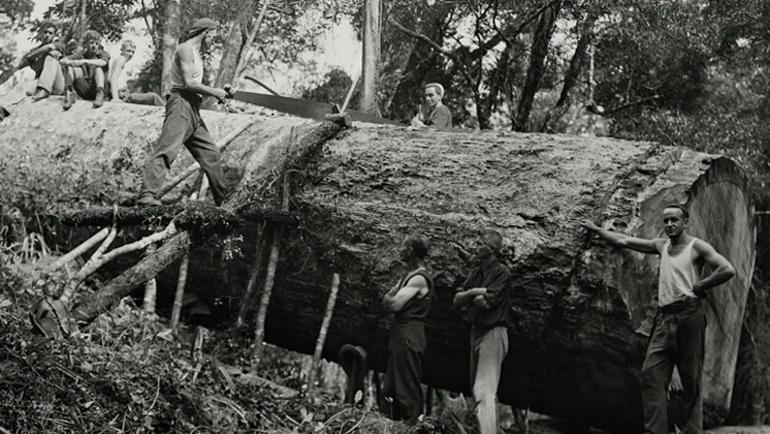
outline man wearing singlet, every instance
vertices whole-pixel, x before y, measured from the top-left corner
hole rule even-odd
[[[211,190],[217,207],[222,204],[226,194],[225,179],[221,164],[221,155],[200,114],[200,106],[204,96],[212,96],[223,102],[228,96],[227,91],[203,85],[201,81],[203,74],[203,64],[200,54],[201,44],[216,37],[217,23],[207,18],[198,19],[188,32],[186,42],[179,45],[175,51],[171,71],[172,90],[166,105],[165,117],[162,131],[151,156],[145,167],[143,187],[136,204],[144,206],[161,204],[156,196],[161,189],[167,173],[183,144],[186,146],[208,178]]]
[[[644,414],[645,434],[665,434],[669,432],[669,425],[667,409],[667,390],[675,364],[681,378],[683,398],[681,408],[672,409],[672,414],[678,415],[682,422],[676,423],[685,434],[702,434],[702,396],[701,391],[706,321],[701,302],[708,290],[731,279],[735,274],[732,264],[708,243],[686,233],[690,213],[682,205],[670,205],[664,209],[663,218],[667,238],[645,239],[631,237],[600,228],[587,220],[580,225],[591,231],[595,232],[610,245],[661,256],[658,296],[659,306],[641,374],[641,389]],[[707,276],[701,276],[704,264],[714,270]]]
[[[462,286],[457,289],[453,302],[455,307],[465,310],[464,321],[471,327],[470,334],[471,351],[470,358],[470,368],[471,388],[476,404],[475,410],[480,434],[496,434],[498,430],[497,395],[503,361],[508,351],[507,319],[510,308],[511,286],[510,270],[500,262],[498,256],[503,244],[502,234],[492,229],[485,229],[480,232],[476,242],[475,258],[478,262]]]
[[[390,334],[388,366],[383,384],[382,399],[380,403],[380,410],[393,420],[403,420],[412,425],[418,422],[419,418],[423,413],[424,402],[421,384],[422,372],[422,358],[427,345],[423,322],[429,312],[433,287],[432,277],[423,264],[429,248],[428,240],[420,234],[412,234],[403,241],[399,259],[408,270],[394,287],[383,296],[382,303],[385,308],[394,313]]]
[[[424,98],[425,104],[420,106],[419,111],[410,124],[417,127],[426,126],[431,126],[441,128],[452,128],[452,117],[450,109],[441,103],[444,93],[444,89],[442,85],[437,83],[429,83],[424,88]]]

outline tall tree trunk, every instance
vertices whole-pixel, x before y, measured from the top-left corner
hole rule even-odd
[[[562,2],[558,1],[553,4],[541,15],[537,28],[533,37],[530,59],[530,64],[521,97],[517,109],[516,117],[513,121],[513,129],[516,131],[526,131],[529,118],[535,95],[539,89],[540,82],[544,73],[545,61],[548,52],[548,48],[555,24],[560,11]]]
[[[381,49],[381,62],[380,73],[378,81],[378,88],[379,110],[383,116],[389,117],[390,113],[390,106],[396,94],[397,89],[403,79],[407,74],[407,65],[416,45],[417,39],[410,37],[403,37],[400,32],[385,20],[383,23],[381,35],[395,34],[395,37],[391,37],[383,39]],[[422,30],[422,21],[417,21],[414,25],[414,31],[420,33]]]
[[[79,34],[78,39],[80,47],[84,47],[84,41],[85,33],[88,29],[87,18],[87,6],[88,0],[81,0],[80,6],[79,25]]]
[[[258,17],[253,27],[250,31],[247,38],[239,60],[236,67],[236,74],[233,83],[237,83],[243,75],[247,67],[253,56],[254,52],[252,46],[255,40],[265,16],[268,7],[270,3],[270,0],[264,0]]]
[[[590,11],[581,26],[580,38],[579,39],[568,69],[565,75],[560,97],[556,104],[546,115],[542,125],[539,131],[550,133],[561,132],[559,126],[559,122],[569,109],[573,102],[573,95],[576,89],[580,77],[588,59],[587,53],[594,40],[594,27],[598,16]]]
[[[379,75],[380,52],[381,38],[381,0],[365,0],[364,13],[364,22],[362,68],[362,89],[360,109],[365,112],[378,115],[379,113],[377,94]]]
[[[252,18],[255,12],[255,2],[251,0],[242,0],[239,6],[236,21],[232,23],[226,39],[224,42],[224,47],[216,78],[214,82],[214,87],[222,88],[226,84],[232,84],[236,74],[238,64],[244,49],[244,45],[246,41],[248,25]]]
[[[166,9],[162,44],[163,49],[162,72],[161,95],[166,95],[170,92],[171,86],[171,71],[173,60],[181,25],[180,0],[168,0]]]

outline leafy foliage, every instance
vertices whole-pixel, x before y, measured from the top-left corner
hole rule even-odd
[[[125,23],[130,19],[132,10],[137,4],[137,0],[87,0],[86,7],[86,23],[80,22],[80,2],[69,0],[60,0],[49,8],[44,14],[45,19],[56,21],[61,27],[61,37],[64,42],[81,37],[80,29],[89,29],[97,31],[104,37],[111,41],[116,41],[120,39],[123,33]]]

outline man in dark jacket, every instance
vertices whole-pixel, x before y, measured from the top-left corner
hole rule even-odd
[[[477,239],[475,256],[479,263],[471,272],[462,287],[458,288],[454,298],[454,307],[459,308],[467,308],[463,318],[471,327],[470,339],[471,347],[471,385],[475,401],[480,434],[497,434],[497,391],[500,379],[502,363],[508,352],[507,317],[510,308],[511,278],[509,269],[499,261],[498,255],[502,247],[502,235],[493,229],[483,229]]]

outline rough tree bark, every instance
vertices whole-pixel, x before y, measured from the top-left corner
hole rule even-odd
[[[452,292],[469,270],[468,251],[479,227],[494,226],[503,233],[515,287],[509,330],[511,344],[499,391],[500,401],[587,425],[627,432],[640,431],[641,417],[638,380],[646,339],[635,333],[656,291],[657,258],[607,247],[580,229],[577,222],[590,217],[613,229],[645,238],[662,235],[661,210],[668,201],[687,202],[692,214],[690,232],[709,241],[736,266],[739,276],[709,295],[705,393],[707,415],[724,414],[729,405],[743,314],[754,262],[754,230],[746,176],[733,160],[650,143],[539,134],[443,132],[359,126],[288,162],[318,125],[295,119],[203,113],[208,123],[220,122],[225,133],[248,121],[254,124],[224,152],[225,168],[235,190],[226,207],[235,208],[258,197],[265,206],[279,201],[272,185],[286,166],[303,169],[293,199],[303,225],[285,232],[272,300],[266,319],[266,341],[311,355],[326,307],[329,279],[337,271],[343,279],[322,355],[335,361],[343,343],[364,346],[373,369],[383,371],[387,361],[388,318],[378,302],[382,291],[394,284],[389,265],[405,235],[417,228],[433,242],[429,264],[436,276],[436,297],[426,324],[428,343],[423,381],[438,388],[468,391],[468,332],[451,304]],[[141,164],[125,166],[125,159],[141,161],[162,120],[161,109],[108,104],[98,113],[82,103],[63,115],[55,97],[41,103],[19,103],[9,128],[0,129],[0,151],[10,159],[0,174],[6,200],[28,197],[31,184],[48,213],[86,204],[102,204],[136,193]],[[243,259],[224,262],[212,248],[191,252],[190,289],[203,298],[215,288],[244,288],[253,262],[255,224],[241,227]],[[180,258],[192,241],[185,231],[149,257],[106,285],[103,297],[122,295],[113,288],[140,285],[165,264]],[[76,317],[88,318],[108,304],[86,300],[75,311]],[[158,277],[158,292],[173,292],[174,275]],[[222,269],[228,273],[229,287],[220,282]],[[188,182],[177,189],[190,192],[194,187]],[[36,161],[35,167],[23,166],[22,161]],[[40,122],[31,122],[33,110]]]
[[[548,48],[561,7],[561,1],[557,1],[548,8],[541,16],[533,36],[530,55],[530,63],[519,103],[517,109],[516,117],[513,120],[513,127],[514,131],[527,131],[527,124],[535,95],[539,89],[540,84],[545,68],[545,60],[547,56]]]

